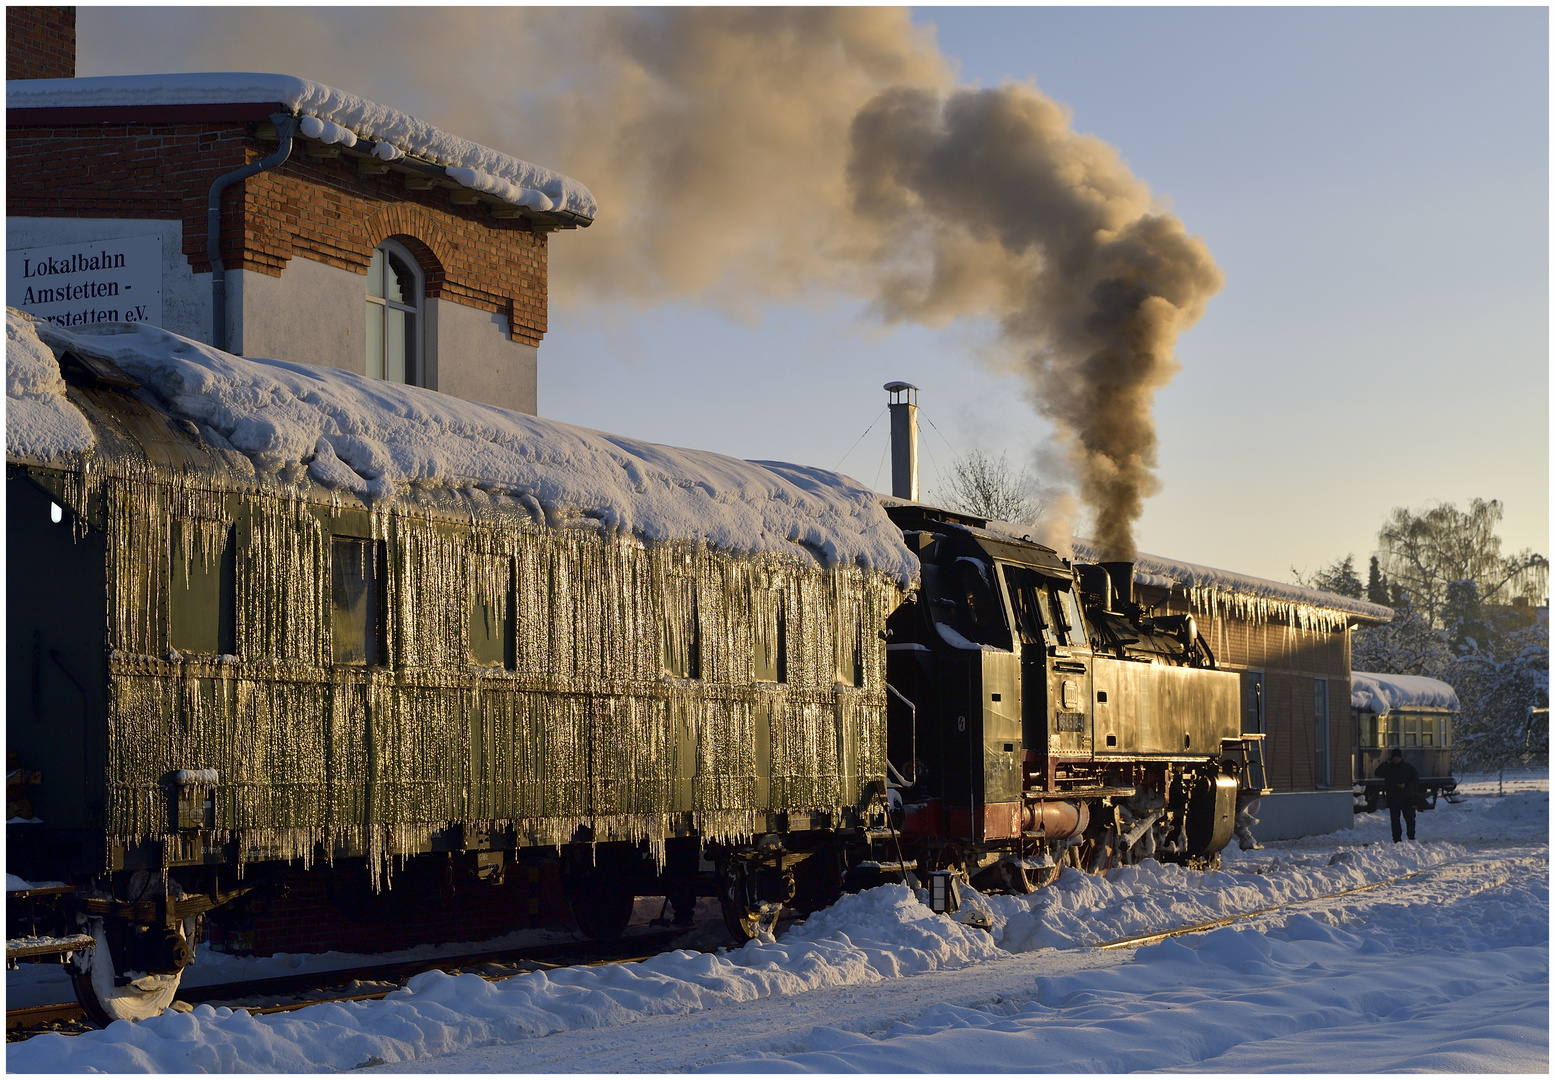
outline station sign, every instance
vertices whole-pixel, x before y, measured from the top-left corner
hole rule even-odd
[[[161,325],[163,273],[162,236],[142,235],[75,244],[7,250],[6,304],[67,328],[101,322],[142,322]]]

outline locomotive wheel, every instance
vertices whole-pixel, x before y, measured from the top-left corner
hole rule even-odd
[[[70,967],[71,980],[79,1003],[89,1018],[102,1028],[117,1020],[138,1021],[162,1014],[172,1002],[181,981],[182,970],[169,974],[152,974],[131,970],[120,973],[110,947],[104,918],[90,918],[84,928],[95,940],[95,948],[75,954]]]
[[[744,860],[733,860],[726,870],[720,893],[720,903],[726,927],[737,945],[752,940],[769,939],[773,936],[785,902],[793,897],[796,885],[792,872],[784,873],[753,866]]]

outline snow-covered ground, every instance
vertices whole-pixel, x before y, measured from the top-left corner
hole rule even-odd
[[[1466,783],[1468,800],[1420,815],[1419,843],[1391,844],[1385,814],[1362,816],[1353,830],[1225,855],[1221,871],[1199,874],[1149,863],[1093,878],[1070,872],[1033,897],[968,897],[992,918],[992,934],[932,914],[904,887],[885,887],[847,898],[771,942],[715,953],[677,952],[640,963],[525,974],[499,982],[428,972],[385,1000],[258,1017],[208,1006],[72,1038],[48,1034],[7,1048],[11,1071],[327,1071],[356,1068],[465,1072],[568,1071],[1260,1071],[1338,1072],[1408,1070],[1548,1072],[1548,781],[1543,775]],[[1109,940],[1268,908],[1275,910],[1207,932],[1128,949],[1094,949]]]

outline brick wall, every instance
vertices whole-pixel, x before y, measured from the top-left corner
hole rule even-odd
[[[310,158],[299,139],[288,163],[229,188],[224,197],[222,254],[226,267],[279,276],[287,261],[298,255],[365,275],[374,247],[391,236],[400,239],[418,257],[426,276],[428,296],[507,316],[514,340],[538,346],[547,328],[547,241],[523,219],[495,219],[481,205],[454,205],[447,190],[412,191],[399,174],[360,175],[351,158]],[[273,152],[276,144],[254,138],[251,123],[13,127],[8,132],[7,216],[47,216],[182,219],[184,252],[195,273],[210,270],[205,250],[207,193],[216,177]]]
[[[76,7],[6,7],[7,80],[62,78],[74,78],[76,68]]]

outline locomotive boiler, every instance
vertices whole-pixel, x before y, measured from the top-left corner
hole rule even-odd
[[[112,326],[68,334],[12,316],[8,358],[8,750],[39,776],[28,820],[8,826],[8,871],[65,893],[58,948],[72,951],[77,996],[98,1021],[152,1015],[171,1001],[204,919],[283,891],[288,871],[358,866],[375,892],[418,887],[417,866],[434,866],[442,888],[500,882],[542,864],[558,872],[578,930],[597,938],[620,935],[638,895],[717,895],[736,940],[771,932],[781,915],[823,908],[845,890],[952,869],[986,888],[1033,889],[1066,865],[1095,871],[1149,857],[1206,865],[1229,839],[1239,796],[1250,794],[1234,677],[1220,672],[1189,617],[1153,618],[1132,602],[1127,566],[1078,566],[973,517],[877,498],[836,474],[640,444],[335,372],[241,359],[148,327]]]

